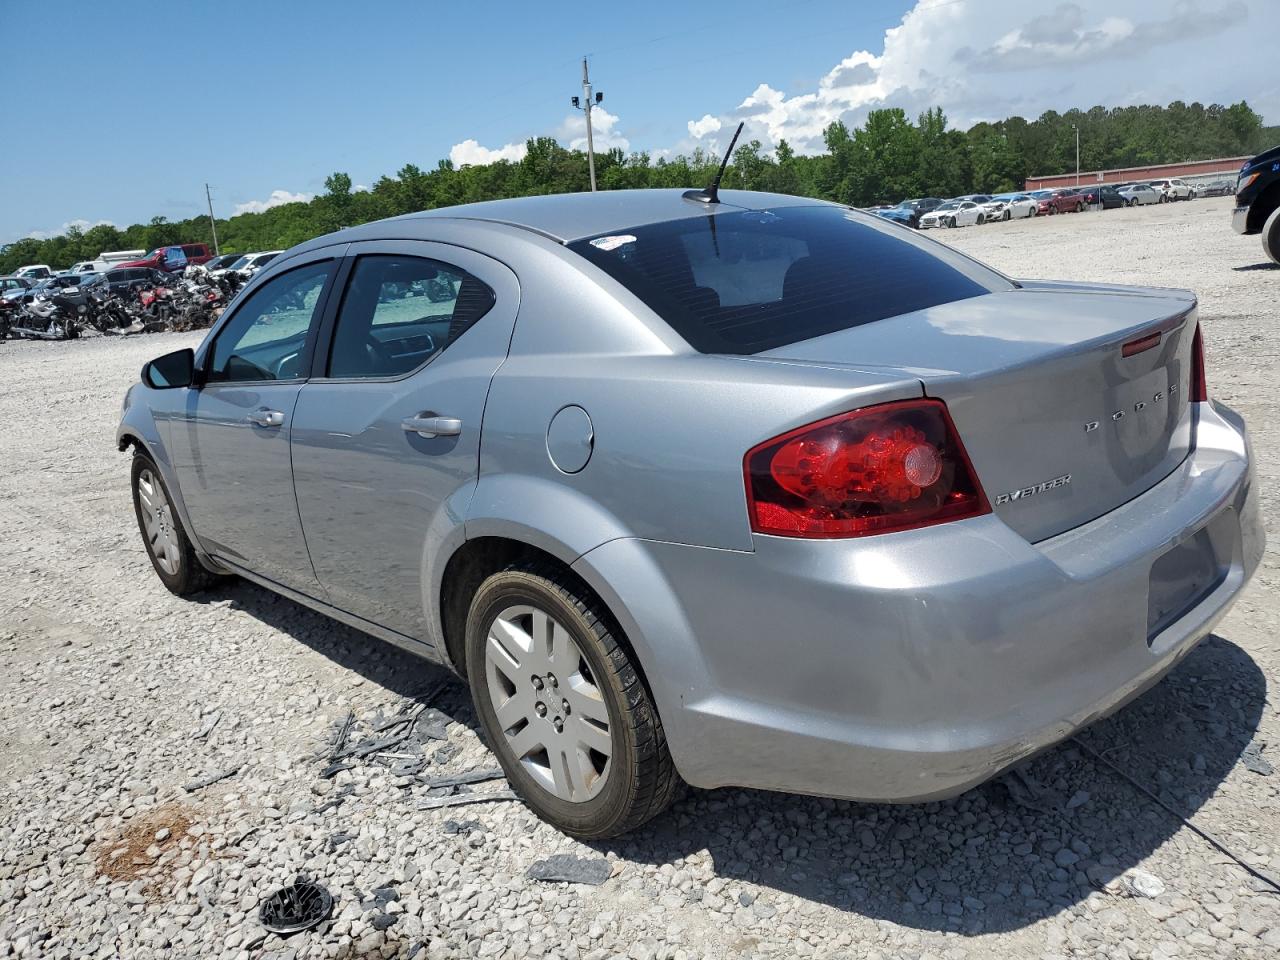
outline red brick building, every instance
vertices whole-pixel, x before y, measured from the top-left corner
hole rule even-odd
[[[1249,157],[1235,157],[1208,160],[1098,171],[1080,171],[1079,182],[1082,186],[1100,183],[1121,183],[1171,177],[1189,177],[1234,176]],[[1075,171],[1063,174],[1028,177],[1024,190],[1033,190],[1072,187],[1077,183]]]

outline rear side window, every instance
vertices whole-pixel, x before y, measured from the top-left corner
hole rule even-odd
[[[722,213],[642,226],[574,242],[568,245],[629,289],[702,353],[751,354],[906,313],[1012,287],[1010,280],[940,245],[839,207],[816,206]]]
[[[419,368],[459,338],[496,303],[493,289],[461,268],[440,261],[416,257],[378,254],[358,257],[339,312],[326,375],[331,378],[352,379],[402,376]]]

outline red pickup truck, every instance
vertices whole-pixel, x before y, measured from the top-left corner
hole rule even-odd
[[[1037,215],[1084,211],[1088,204],[1088,199],[1078,191],[1070,189],[1047,189],[1033,192],[1029,195],[1038,201]]]
[[[142,259],[113,265],[117,267],[145,267],[175,273],[180,272],[189,266],[203,264],[213,258],[206,244],[200,243],[173,245],[157,248],[149,253]]]

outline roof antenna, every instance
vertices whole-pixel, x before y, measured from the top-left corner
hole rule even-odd
[[[738,138],[744,126],[744,122],[740,122],[735,132],[718,170],[710,185],[702,190],[688,190],[682,195],[684,199],[707,204],[719,203],[718,190],[724,173]]]

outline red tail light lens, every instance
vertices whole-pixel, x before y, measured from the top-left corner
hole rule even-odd
[[[1190,396],[1191,402],[1207,402],[1208,398],[1207,391],[1202,333],[1198,325],[1193,339]]]
[[[991,509],[943,402],[923,399],[891,403],[860,409],[805,426],[756,446],[745,457],[744,464],[750,522],[755,533],[808,538],[853,537],[911,529],[988,513]]]

